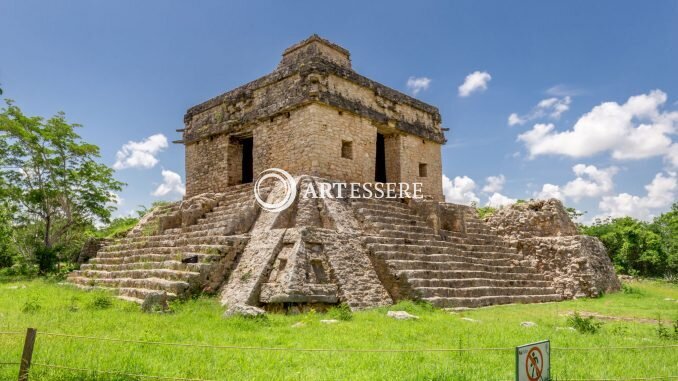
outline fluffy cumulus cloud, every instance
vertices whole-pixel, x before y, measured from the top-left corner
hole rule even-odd
[[[475,181],[466,176],[457,176],[452,180],[443,174],[442,180],[443,186],[443,192],[446,202],[468,205],[472,203],[479,203],[479,199],[474,192],[476,187]]]
[[[428,89],[431,83],[431,79],[426,77],[411,77],[407,80],[406,87],[411,91],[413,95],[417,95],[420,91]]]
[[[500,192],[502,190],[505,183],[505,175],[501,174],[497,176],[490,176],[486,178],[486,183],[482,190],[483,192],[488,193]]]
[[[495,207],[495,208],[502,207],[508,205],[514,204],[517,200],[506,196],[501,194],[497,192],[494,192],[488,199],[488,203],[487,201],[486,206]]]
[[[481,92],[487,90],[488,84],[492,77],[488,72],[476,71],[466,76],[464,83],[458,87],[458,94],[462,97],[466,97],[470,95],[475,92]]]
[[[113,165],[114,169],[119,170],[129,168],[153,168],[158,162],[156,155],[163,150],[168,147],[168,139],[162,134],[155,134],[141,141],[130,141],[124,145],[116,154],[116,161]]]
[[[541,100],[530,112],[522,116],[515,113],[509,114],[508,121],[509,126],[521,125],[530,121],[546,117],[557,119],[565,112],[569,109],[571,102],[571,96],[565,96],[561,98],[553,97]]]
[[[618,171],[618,167],[611,167],[600,169],[593,165],[577,164],[572,169],[577,178],[562,186],[551,184],[544,184],[541,190],[534,193],[534,197],[538,199],[543,199],[556,198],[564,202],[568,198],[577,201],[586,197],[599,197],[610,193],[614,187],[613,177]]]
[[[592,165],[577,164],[573,167],[573,171],[577,177],[573,180],[569,182],[564,186],[562,191],[565,196],[577,201],[585,197],[598,197],[610,192],[614,188],[613,177],[619,170],[615,167],[600,169]]]
[[[653,217],[653,212],[659,211],[670,206],[675,201],[678,191],[678,180],[675,173],[672,172],[667,174],[659,173],[655,176],[651,183],[645,186],[647,192],[645,196],[638,196],[625,193],[621,193],[617,195],[603,197],[599,203],[599,208],[601,212],[600,218],[608,217],[618,217],[629,216],[647,221]]]
[[[180,175],[172,171],[168,170],[162,170],[163,183],[158,186],[151,194],[154,196],[159,197],[165,196],[170,194],[174,194],[183,196],[185,193],[185,187],[183,183]]]
[[[552,184],[547,183],[542,186],[541,191],[535,193],[534,196],[537,199],[549,199],[554,198],[559,200],[564,201],[564,196],[560,188],[560,186]]]
[[[577,158],[591,156],[609,151],[614,159],[639,159],[663,155],[670,164],[676,154],[671,137],[678,131],[678,111],[662,111],[661,106],[667,101],[667,95],[658,89],[648,93],[630,97],[625,103],[607,102],[600,104],[581,117],[570,130],[558,132],[553,124],[537,124],[530,130],[518,136],[518,140],[524,143],[532,158],[541,155],[563,155]]]

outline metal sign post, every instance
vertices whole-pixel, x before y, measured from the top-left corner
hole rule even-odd
[[[550,342],[547,340],[539,342],[516,347],[516,381],[550,381]]]

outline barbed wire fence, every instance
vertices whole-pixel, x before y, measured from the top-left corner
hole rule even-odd
[[[374,349],[352,348],[302,348],[219,345],[188,343],[149,341],[67,334],[62,333],[40,332],[41,336],[78,340],[164,346],[198,348],[218,350],[289,352],[380,353],[454,353],[492,351],[515,351],[515,347],[435,348],[403,349]],[[20,362],[0,362],[0,366],[19,366],[18,381],[29,381],[30,372],[32,368],[43,368],[93,374],[131,377],[139,379],[159,380],[194,381],[217,381],[208,379],[129,373],[112,370],[104,370],[38,362],[33,361],[33,352],[37,335],[37,330],[29,327],[25,333],[14,331],[0,331],[0,336],[18,336],[25,335],[23,352]],[[606,351],[627,350],[642,351],[678,348],[678,344],[670,344],[666,345],[632,346],[590,347],[551,347],[551,351]],[[553,378],[554,381],[633,381],[656,380],[669,380],[678,379],[678,375],[665,375],[641,377],[590,379]]]

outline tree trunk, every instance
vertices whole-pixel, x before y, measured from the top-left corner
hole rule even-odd
[[[45,219],[45,225],[44,240],[44,244],[46,248],[51,248],[50,236],[51,222],[51,218],[52,217],[48,216]]]

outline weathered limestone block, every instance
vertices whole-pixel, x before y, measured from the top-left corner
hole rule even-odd
[[[548,200],[535,200],[498,209],[494,214],[487,218],[487,222],[498,234],[513,238],[567,236],[578,235],[577,226],[571,221],[567,212],[560,201],[556,199],[550,199]]]
[[[283,247],[283,239],[286,229],[272,229],[281,213],[261,212],[251,232],[251,237],[237,265],[222,289],[221,296],[221,304],[230,306],[241,305],[258,305],[261,286],[267,279],[277,255]],[[285,193],[281,184],[277,184],[269,194],[267,200],[271,201],[279,199]]]
[[[555,199],[549,200],[536,200],[501,208],[487,219],[487,223],[499,234],[508,238],[521,254],[530,260],[533,266],[545,274],[552,282],[557,292],[567,298],[587,296],[598,296],[605,292],[619,291],[620,285],[605,248],[599,238],[579,235],[576,226],[570,219],[561,202]]]
[[[532,266],[543,272],[547,278],[552,280],[555,290],[566,298],[599,296],[603,293],[618,291],[620,287],[619,281],[615,275],[614,268],[601,241],[597,237],[581,236],[570,236],[566,237],[538,237],[519,240],[517,244],[518,250],[530,261]]]

